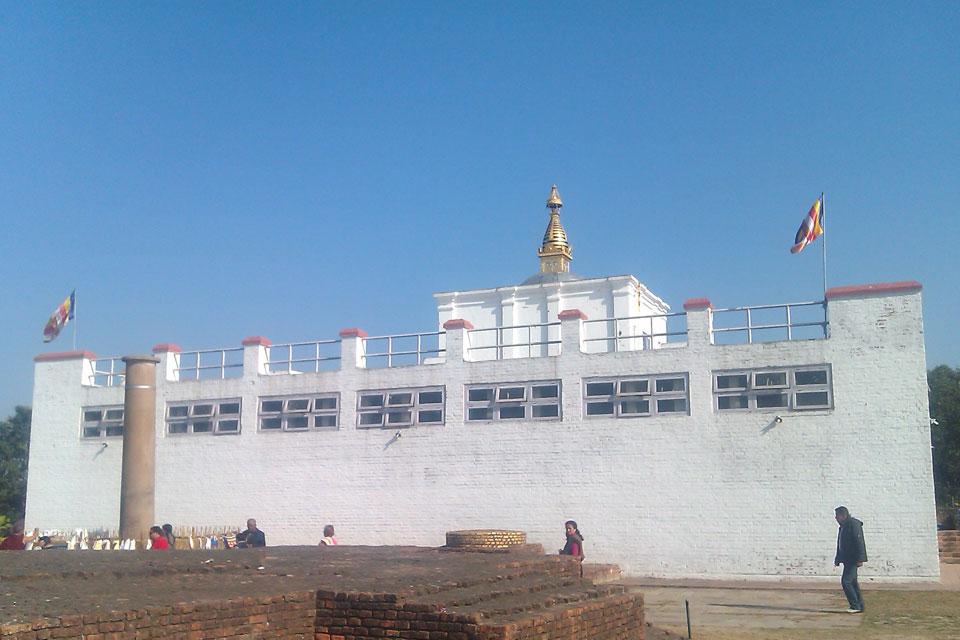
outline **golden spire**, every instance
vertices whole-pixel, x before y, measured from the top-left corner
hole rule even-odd
[[[553,185],[546,203],[547,207],[550,211],[550,219],[544,235],[542,245],[538,252],[540,260],[540,272],[545,273],[558,273],[569,272],[569,267],[572,260],[572,248],[569,243],[565,231],[560,223],[559,211],[563,204],[558,192],[557,185]]]

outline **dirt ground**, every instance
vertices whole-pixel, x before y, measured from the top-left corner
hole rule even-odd
[[[684,601],[689,601],[692,637],[699,640],[940,640],[960,639],[960,565],[942,565],[940,584],[861,584],[867,609],[863,615],[846,614],[847,604],[838,584],[780,583],[773,584],[715,583],[660,583],[634,584],[633,588],[644,593],[647,622],[654,627],[648,629],[647,640],[673,640],[687,637]]]

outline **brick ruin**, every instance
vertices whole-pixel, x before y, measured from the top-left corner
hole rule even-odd
[[[145,552],[47,551],[4,554],[0,577],[4,598],[0,606],[0,640],[46,640],[55,639],[118,640],[246,638],[290,638],[320,640],[349,640],[391,638],[418,640],[502,640],[551,639],[635,640],[644,638],[643,597],[618,585],[598,585],[580,577],[580,564],[572,557],[546,556],[538,545],[526,545],[508,550],[468,552],[412,547],[283,547],[254,550]]]

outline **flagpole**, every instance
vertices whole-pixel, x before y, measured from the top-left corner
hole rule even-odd
[[[825,201],[824,194],[822,191],[821,196],[821,201],[820,224],[822,232],[822,265],[823,287],[824,300],[826,300],[827,282],[827,239],[823,223],[825,216]]]
[[[74,324],[73,331],[73,350],[76,351],[77,347],[78,323],[78,317],[76,313],[76,290],[74,290],[73,299],[73,304],[71,308],[71,311],[73,315],[73,320]]]

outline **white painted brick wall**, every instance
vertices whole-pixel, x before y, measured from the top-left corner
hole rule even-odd
[[[918,291],[830,301],[830,339],[714,347],[708,340],[709,312],[690,312],[688,347],[588,355],[577,350],[579,320],[564,321],[562,356],[471,363],[458,356],[459,330],[449,332],[447,363],[367,371],[346,360],[341,371],[298,375],[257,375],[261,346],[246,347],[244,378],[201,382],[169,382],[163,360],[158,368],[156,520],[177,525],[233,524],[240,529],[247,517],[256,517],[270,544],[317,544],[323,524],[334,523],[342,543],[442,545],[446,530],[481,527],[517,528],[550,551],[563,545],[563,520],[576,518],[584,534],[588,561],[618,563],[629,574],[668,576],[836,576],[832,563],[836,533],[832,508],[843,503],[863,522],[870,559],[862,574],[895,578],[937,577],[938,567],[920,295]],[[37,362],[27,510],[28,527],[117,527],[121,444],[118,439],[87,442],[79,438],[80,406],[123,403],[122,388],[81,387],[82,361]],[[712,408],[711,370],[821,364],[833,366],[834,410],[783,414],[784,422],[763,433],[777,411],[718,415]],[[689,372],[691,415],[621,420],[582,418],[580,381],[584,377]],[[463,423],[463,387],[467,383],[561,379],[564,417],[560,422]],[[446,387],[446,425],[412,427],[390,445],[395,429],[356,430],[355,395],[358,390],[437,385]],[[303,433],[258,433],[257,397],[337,391],[341,392],[340,430]],[[242,397],[242,434],[235,436],[166,436],[163,414],[167,402]],[[351,353],[353,338],[344,340],[344,353]]]

